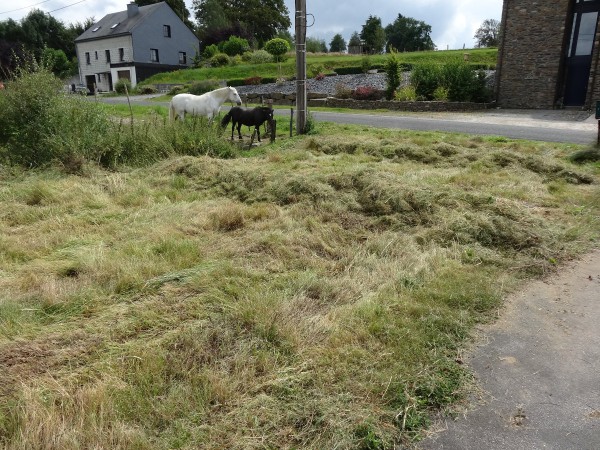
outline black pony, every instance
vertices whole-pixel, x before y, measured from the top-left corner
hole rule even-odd
[[[258,141],[261,142],[259,128],[266,120],[272,125],[273,117],[273,110],[269,107],[256,107],[252,109],[245,109],[235,106],[224,116],[221,122],[222,127],[226,127],[231,120],[232,122],[232,141],[234,138],[234,130],[237,125],[239,139],[243,139],[240,130],[242,125],[250,126],[254,126],[258,135]]]

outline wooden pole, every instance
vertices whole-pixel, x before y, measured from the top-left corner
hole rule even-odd
[[[304,134],[306,126],[307,112],[306,65],[306,0],[295,0],[296,11],[295,20],[296,56],[296,101],[297,109],[296,126],[297,134]]]

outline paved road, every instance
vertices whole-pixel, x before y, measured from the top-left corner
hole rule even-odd
[[[454,132],[481,135],[494,135],[517,139],[523,139],[539,141],[584,144],[593,143],[596,138],[595,130],[591,127],[585,130],[566,127],[562,121],[560,127],[553,128],[539,125],[530,119],[526,125],[520,125],[513,123],[494,123],[487,120],[484,113],[473,113],[472,118],[467,120],[444,118],[449,117],[451,113],[446,113],[437,117],[430,117],[414,115],[388,115],[350,114],[326,112],[312,112],[317,121],[326,121],[345,124],[361,124],[383,128],[390,128],[425,131],[435,131]],[[463,119],[466,114],[460,114]]]
[[[597,138],[597,124],[593,118],[586,119],[588,115],[581,112],[536,110],[491,110],[468,113],[405,113],[373,114],[353,112],[348,113],[313,111],[311,113],[316,120],[345,124],[354,124],[385,128],[425,131],[455,132],[468,134],[501,136],[509,138],[551,142],[586,144],[595,143]],[[167,102],[149,101],[147,96],[132,97],[132,104],[151,106],[168,106]],[[101,101],[109,103],[127,103],[126,97],[101,97]],[[289,109],[276,109],[276,116],[289,118],[290,113]],[[223,110],[227,110],[228,106],[224,105]]]
[[[438,432],[417,447],[423,450],[599,450],[600,444],[600,250],[596,250],[577,261],[562,268],[559,273],[545,280],[532,282],[521,292],[508,299],[505,310],[497,322],[484,328],[479,345],[469,355],[468,364],[474,370],[482,389],[479,399],[474,398],[469,411],[455,420],[448,418],[438,426]]]

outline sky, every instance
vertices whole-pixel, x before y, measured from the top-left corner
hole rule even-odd
[[[306,0],[308,13],[314,15],[314,25],[307,30],[307,36],[325,40],[328,46],[334,34],[340,33],[347,42],[354,31],[360,32],[364,24],[370,15],[379,17],[384,27],[393,22],[399,14],[424,22],[432,27],[431,38],[439,50],[451,49],[472,48],[476,43],[473,37],[476,30],[486,19],[496,19],[500,22],[503,0],[394,0],[348,0],[344,2],[337,0]],[[0,0],[0,22],[9,18],[18,21],[26,16],[29,11],[36,8],[48,13],[65,24],[83,22],[92,16],[98,21],[106,14],[125,10],[128,0]],[[284,0],[289,11],[292,24],[292,33],[295,14],[295,0]],[[188,9],[192,12],[192,0],[185,0]]]

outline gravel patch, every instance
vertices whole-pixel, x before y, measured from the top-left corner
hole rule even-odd
[[[336,86],[340,85],[353,90],[359,87],[372,87],[379,90],[386,90],[386,78],[384,73],[378,73],[376,74],[340,75],[327,76],[321,80],[317,80],[313,78],[307,80],[307,92],[312,93],[325,94],[332,97],[336,92]],[[250,93],[262,95],[275,93],[292,94],[296,92],[296,81],[288,81],[279,84],[275,83],[262,85],[240,86],[236,88],[239,94],[250,94]],[[403,73],[403,82],[408,83],[409,77],[409,73]]]

